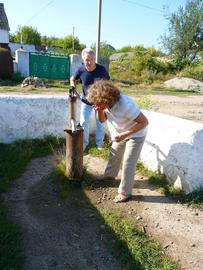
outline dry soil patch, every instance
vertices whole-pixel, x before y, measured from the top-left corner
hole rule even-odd
[[[189,96],[176,96],[158,95],[154,95],[150,97],[154,103],[152,110],[163,113],[171,115],[190,120],[196,121],[202,123],[203,123],[203,95]]]
[[[25,270],[56,269],[60,270],[71,269],[79,269],[120,270],[117,262],[102,239],[103,231],[103,227],[98,224],[99,213],[96,208],[104,208],[110,211],[120,211],[133,222],[139,222],[139,225],[149,234],[156,238],[162,245],[166,253],[181,264],[182,269],[192,270],[193,269],[201,270],[203,263],[203,212],[183,206],[164,196],[158,193],[154,187],[148,184],[147,180],[141,176],[135,176],[135,185],[133,191],[133,197],[131,201],[121,204],[115,204],[112,200],[116,194],[119,180],[109,181],[96,180],[91,189],[79,190],[75,193],[71,193],[66,201],[60,201],[58,194],[51,182],[49,176],[55,162],[52,157],[46,157],[33,160],[29,165],[25,173],[15,181],[10,190],[4,197],[9,206],[10,211],[10,215],[14,221],[18,223],[22,228],[26,254]],[[100,158],[95,158],[88,155],[84,157],[84,163],[88,170],[97,175],[101,175],[105,166],[105,161]],[[83,207],[83,204],[91,204],[93,208]]]

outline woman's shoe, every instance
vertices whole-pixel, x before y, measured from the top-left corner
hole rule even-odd
[[[119,203],[128,201],[132,196],[131,194],[127,195],[122,194],[118,194],[114,199],[113,201],[116,203]]]

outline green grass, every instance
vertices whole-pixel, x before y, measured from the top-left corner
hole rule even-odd
[[[198,96],[203,94],[199,93],[192,91],[180,90],[172,88],[170,89],[166,89],[160,86],[153,86],[147,87],[143,86],[129,85],[125,86],[121,84],[118,85],[120,85],[119,88],[121,92],[130,96],[134,97],[141,96],[146,95],[144,96],[159,95],[184,97],[191,96]]]
[[[66,141],[59,139],[55,137],[48,137],[45,139],[24,140],[20,140],[12,144],[0,144],[0,192],[7,190],[9,186],[12,181],[23,173],[29,161],[34,158],[47,155],[53,153],[53,149],[62,146],[60,145]]]
[[[90,154],[95,157],[101,157],[105,159],[106,161],[108,158],[108,154],[109,156],[108,150],[111,144],[111,143],[108,136],[105,136],[104,141],[104,149],[102,150],[98,150],[95,144],[95,136],[91,135],[90,134],[89,144],[87,148],[87,153]]]
[[[38,157],[47,155],[53,153],[53,150],[57,149],[63,145],[65,140],[54,137],[48,137],[44,139],[26,140],[18,141],[12,144],[0,144],[0,193],[7,191],[11,183],[24,172],[27,165],[32,159]],[[23,247],[22,236],[20,228],[15,224],[8,219],[7,214],[7,209],[3,202],[0,202],[0,270],[18,270],[22,269],[24,259],[23,254]]]
[[[14,86],[21,83],[24,78],[22,77],[21,76],[19,72],[15,72],[17,73],[13,73],[12,78],[10,79],[0,81],[0,86]]]
[[[200,188],[194,191],[189,194],[183,196],[181,202],[184,203],[185,203],[195,208],[199,208],[199,209],[203,210],[203,188]]]
[[[72,179],[66,176],[66,163],[65,159],[62,159],[61,157],[61,159],[56,166],[53,171],[50,177],[51,177],[53,183],[56,188],[57,186],[57,190],[59,195],[61,199],[65,199],[67,198],[69,193],[73,191],[77,188],[81,186],[81,181],[75,181]]]
[[[152,101],[150,97],[151,96],[139,96],[135,98],[134,98],[136,102],[140,108],[148,110],[152,109],[155,104],[156,103]]]
[[[110,240],[108,241],[112,243],[111,246],[116,256],[120,262],[124,269],[133,270],[172,270],[179,269],[178,265],[167,258],[161,248],[160,245],[139,229],[135,225],[120,214],[111,213],[103,209],[100,213],[102,217],[106,228],[110,235]]]
[[[199,208],[197,209],[203,210],[203,187],[196,190],[188,194],[186,194],[180,189],[176,188],[171,184],[166,181],[166,178],[164,174],[160,174],[147,169],[142,163],[138,163],[137,168],[140,174],[141,174],[148,177],[149,182],[155,186],[157,186],[160,192],[166,196],[170,197],[181,203],[186,204],[194,208]]]
[[[161,86],[161,84],[151,85],[149,86],[144,84],[140,85],[134,83],[128,82],[122,82],[112,81],[118,87],[121,92],[136,98],[140,96],[163,95],[176,96],[183,97],[195,95],[201,95],[203,94],[192,91],[184,91],[172,88],[170,89],[166,89]],[[0,82],[0,93],[12,93],[37,94],[41,94],[46,93],[53,94],[62,93],[67,94],[70,86],[68,81],[58,81],[43,79],[49,86],[46,88],[36,88],[32,86],[25,87],[23,88],[19,86],[22,80],[20,81],[15,80],[13,81],[4,81]],[[77,89],[81,94],[82,90],[81,84],[77,84]]]
[[[22,268],[23,263],[24,259],[23,251],[22,236],[20,228],[15,224],[10,221],[7,216],[7,209],[4,204],[0,201],[0,269],[3,270],[21,270]]]

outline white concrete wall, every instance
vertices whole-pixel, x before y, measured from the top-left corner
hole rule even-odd
[[[159,113],[148,111],[143,111],[149,120],[148,134],[141,155],[142,162],[150,169],[154,171],[158,171],[165,174],[170,182],[174,184],[174,186],[182,189],[187,193],[192,191],[203,185],[203,124]]]
[[[195,122],[159,113],[143,110],[149,121],[148,134],[141,155],[141,160],[150,170],[162,172],[166,175],[168,180],[176,186],[181,188],[187,193],[192,191],[203,185],[203,125]],[[0,95],[0,143],[11,143],[18,139],[35,138],[42,138],[48,135],[52,135],[62,137],[66,137],[63,130],[64,125],[68,124],[68,96],[66,95],[4,95]],[[90,120],[90,132],[94,134],[95,126],[95,122],[93,114]],[[77,104],[77,121],[79,121],[80,100]]]
[[[4,95],[0,95],[0,143],[11,143],[18,139],[35,138],[42,138],[48,135],[52,135],[61,137],[65,137],[63,130],[65,124],[66,126],[69,122],[68,113],[69,115],[69,108],[68,95],[8,95]],[[80,101],[77,101],[76,113],[76,117],[77,123],[79,123]],[[90,128],[92,133],[93,132],[95,124],[94,118],[92,118]]]

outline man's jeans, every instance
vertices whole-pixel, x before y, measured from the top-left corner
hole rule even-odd
[[[103,141],[105,134],[105,123],[101,123],[101,122],[97,120],[96,116],[96,112],[93,107],[82,102],[81,103],[80,122],[80,124],[83,128],[84,129],[83,136],[83,151],[88,146],[89,142],[89,123],[91,112],[93,111],[95,112],[96,126],[96,146],[98,147],[102,147],[103,145]]]

